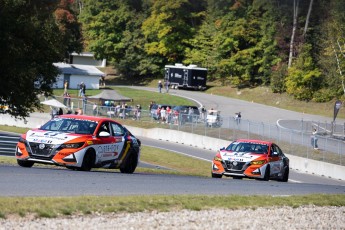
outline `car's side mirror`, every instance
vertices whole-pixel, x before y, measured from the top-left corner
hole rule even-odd
[[[278,153],[277,152],[273,152],[272,155],[272,157],[277,157],[278,155]]]
[[[109,137],[110,135],[110,133],[103,131],[102,130],[99,134],[99,137]]]
[[[221,149],[220,147],[220,150],[224,150],[225,148],[226,147],[222,147]]]

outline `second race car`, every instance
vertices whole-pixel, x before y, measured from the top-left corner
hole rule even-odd
[[[272,142],[259,140],[240,139],[231,143],[227,148],[223,148],[218,151],[212,162],[212,170],[211,174],[213,178],[220,178],[223,176],[232,177],[238,179],[245,178],[249,178],[265,180],[275,179],[280,181],[287,182],[289,177],[289,159],[284,154],[278,145]]]

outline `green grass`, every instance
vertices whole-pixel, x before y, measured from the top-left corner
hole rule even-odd
[[[75,214],[109,213],[136,212],[151,211],[155,210],[160,211],[180,210],[184,209],[197,211],[205,209],[218,208],[235,209],[280,206],[289,206],[294,208],[307,205],[326,206],[345,206],[345,195],[323,195],[317,194],[315,195],[297,195],[285,197],[265,196],[251,196],[229,195],[222,196],[212,195],[173,195],[169,196],[163,195],[118,196],[91,196],[69,197],[0,197],[0,217],[6,218],[9,214],[14,215],[25,216],[29,214],[33,214],[37,217],[44,217],[51,218],[63,215],[67,216]]]

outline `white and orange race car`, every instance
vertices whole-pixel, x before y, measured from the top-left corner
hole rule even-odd
[[[231,143],[227,148],[223,148],[218,151],[212,162],[212,170],[211,174],[213,178],[220,178],[223,176],[232,177],[235,179],[249,178],[265,180],[267,181],[271,179],[287,182],[289,177],[289,159],[284,154],[278,145],[272,142],[259,140],[240,139]]]
[[[22,134],[17,145],[15,154],[18,164],[23,167],[32,167],[34,163],[51,164],[62,166],[73,169],[88,171],[92,168],[108,168],[119,169],[123,173],[133,173],[137,166],[140,156],[140,151],[141,141],[123,126],[117,122],[111,119],[98,117],[78,115],[61,115],[52,119],[38,129],[29,130],[26,134]]]

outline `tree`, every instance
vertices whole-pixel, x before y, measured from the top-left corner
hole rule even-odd
[[[189,0],[156,0],[153,4],[151,14],[143,23],[142,30],[147,40],[147,44],[145,44],[145,50],[150,55],[158,55],[165,59],[168,62],[182,62],[185,55],[185,51],[188,46],[189,40],[192,39],[195,33],[195,28],[199,23],[197,19],[200,8],[197,4],[202,4],[202,1],[197,1],[193,2],[199,7],[195,7]]]
[[[57,68],[52,63],[64,60],[67,48],[73,49],[66,42],[65,38],[70,37],[69,32],[65,33],[61,32],[57,23],[54,13],[58,6],[59,1],[48,1],[0,0],[0,13],[1,17],[0,24],[0,75],[2,82],[0,85],[0,106],[8,106],[8,111],[1,110],[0,113],[7,113],[17,118],[25,118],[36,108],[41,109],[40,101],[37,96],[39,94],[51,95],[52,91],[51,86],[55,82],[58,72]]]
[[[288,68],[290,68],[292,64],[293,55],[294,49],[294,41],[297,28],[298,13],[299,9],[299,0],[293,0],[293,24],[291,37],[290,44],[289,59],[288,64]]]
[[[286,91],[297,99],[309,101],[313,98],[313,94],[320,88],[320,80],[321,74],[320,70],[316,67],[314,62],[310,53],[313,47],[307,43],[303,45],[303,46],[299,56],[298,57],[294,66],[288,69],[288,75],[286,79]]]

